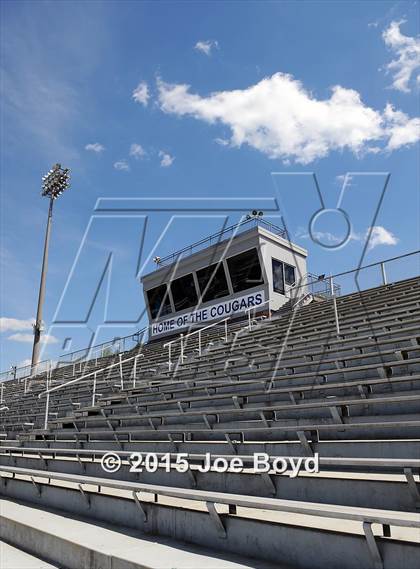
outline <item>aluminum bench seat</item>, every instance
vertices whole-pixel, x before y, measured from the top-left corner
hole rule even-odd
[[[176,447],[178,442],[191,441],[213,441],[226,442],[234,451],[236,443],[263,441],[277,442],[293,440],[299,440],[308,453],[312,452],[309,440],[336,440],[407,439],[420,439],[420,422],[417,418],[413,419],[408,416],[401,418],[390,416],[388,421],[372,422],[347,420],[341,424],[333,423],[307,422],[303,425],[286,425],[271,427],[260,426],[255,425],[251,428],[229,429],[220,428],[210,429],[202,427],[196,428],[185,426],[181,429],[160,427],[155,429],[147,428],[123,428],[113,431],[105,428],[99,429],[90,428],[85,430],[71,429],[58,429],[55,433],[51,430],[35,429],[29,435],[33,441],[46,439],[53,440],[69,440],[90,442],[100,440],[116,441],[122,443],[141,441],[168,441]]]
[[[180,473],[176,469],[176,454],[171,454],[171,471],[161,463],[155,473],[143,470],[141,474],[129,471],[131,451],[119,451],[115,453],[121,458],[122,465],[118,472],[110,474],[102,469],[100,460],[108,451],[101,450],[56,449],[49,451],[42,448],[22,450],[18,447],[10,447],[0,450],[0,466],[10,466],[91,476],[98,476],[120,480],[181,487],[221,491],[232,493],[245,493],[252,496],[265,496],[337,504],[415,512],[419,511],[420,503],[416,495],[418,484],[413,477],[413,472],[419,472],[420,460],[331,459],[322,457],[319,459],[320,473],[308,475],[302,474],[291,479],[289,474],[261,473],[253,471],[253,457],[244,455],[214,455],[213,458],[222,458],[230,461],[234,458],[240,458],[245,468],[243,472],[235,472],[230,469],[226,474],[214,471],[200,472],[197,467],[205,465],[206,455],[189,455],[187,459],[191,472]],[[278,458],[273,456],[268,459],[271,464]],[[165,457],[165,453],[158,453],[161,459]]]
[[[113,505],[124,498],[115,496],[116,489],[125,494],[125,519],[132,521],[133,512],[137,512],[135,529],[145,529],[149,515],[153,517],[155,530],[164,531],[162,525],[156,525],[161,517],[191,516],[197,521],[188,527],[200,526],[200,535],[189,533],[189,540],[203,539],[203,535],[228,548],[232,538],[238,547],[238,540],[242,535],[241,546],[246,548],[252,534],[258,530],[260,548],[264,533],[269,539],[277,559],[280,552],[275,549],[280,539],[283,556],[290,555],[289,549],[285,548],[285,537],[295,550],[297,543],[296,531],[302,540],[302,530],[287,524],[287,513],[305,518],[306,539],[314,533],[322,546],[316,554],[322,556],[325,549],[330,555],[333,544],[352,549],[351,565],[344,559],[341,567],[353,569],[357,566],[372,567],[384,559],[388,565],[396,554],[400,560],[402,550],[405,567],[415,567],[420,554],[420,549],[415,541],[405,541],[403,551],[398,544],[398,528],[419,528],[419,520],[417,514],[340,506],[266,498],[256,498],[242,495],[118,481],[100,478],[32,470],[2,467],[2,478],[7,481],[5,488],[6,496],[15,497],[24,494],[33,502],[47,505],[61,496],[68,496],[65,504],[69,513],[76,504],[79,512],[83,502],[85,512],[91,516],[99,515],[106,521],[110,512],[115,517],[117,510]],[[387,539],[375,535],[373,523],[382,526],[382,535],[391,536]],[[257,512],[262,510],[269,513],[266,523],[259,521]],[[336,524],[347,522],[347,531],[338,529]],[[179,532],[183,526],[176,524],[174,537],[180,538]],[[333,522],[328,530],[319,531],[329,520]],[[324,557],[316,567],[326,567]],[[222,505],[226,507],[225,514],[219,513]],[[241,528],[241,534],[234,529],[239,524]],[[262,549],[272,555],[272,548]],[[143,497],[149,495],[154,501]],[[353,540],[347,542],[351,534]],[[356,535],[360,541],[355,541]]]

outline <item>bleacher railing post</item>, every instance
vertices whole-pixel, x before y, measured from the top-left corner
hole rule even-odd
[[[92,402],[92,406],[94,406],[95,405],[96,389],[97,378],[97,374],[95,371],[93,385]]]
[[[225,326],[225,340],[227,343],[228,339],[228,328],[227,321],[226,319],[224,324]]]
[[[250,331],[251,329],[251,312],[249,309],[248,314],[248,327]]]
[[[180,334],[180,360],[182,364],[184,360],[184,339],[183,334]]]
[[[382,261],[380,265],[381,267],[382,276],[383,284],[386,285],[387,283],[387,278],[385,268],[385,263],[383,262]]]
[[[122,358],[122,353],[119,353],[119,366],[120,374],[121,386],[121,390],[125,389],[124,388],[123,375]]]
[[[44,429],[45,431],[48,427],[48,421],[49,409],[50,395],[49,391],[47,391],[46,404],[45,414],[44,425]]]
[[[137,358],[140,356],[136,355],[134,360],[133,371],[133,387],[136,387],[136,382],[137,364]]]
[[[168,346],[168,368],[170,372],[172,368],[171,353],[171,343],[169,343]]]
[[[200,357],[201,355],[201,328],[198,333],[198,351]]]
[[[0,404],[3,404],[4,402],[4,384],[2,381],[1,386],[0,392],[1,390],[0,399]]]
[[[333,302],[335,320],[337,335],[340,335],[340,331],[339,320],[336,298],[334,291],[333,277],[329,277],[330,287],[330,292],[332,296]]]

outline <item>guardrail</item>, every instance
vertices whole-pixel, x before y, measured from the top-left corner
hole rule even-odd
[[[89,360],[96,359],[129,351],[141,343],[143,343],[149,327],[147,326],[132,334],[122,337],[117,337],[112,340],[69,353],[60,356],[59,361],[59,366],[71,365],[76,362],[78,363]]]
[[[386,269],[386,265],[393,262],[420,254],[420,249],[412,252],[401,255],[365,265],[346,271],[345,271],[328,276],[324,275],[317,276],[309,274],[307,275],[313,279],[309,282],[300,283],[293,287],[293,298],[300,298],[299,290],[312,287],[311,291],[314,296],[320,295],[324,296],[326,301],[331,300],[333,309],[337,336],[340,336],[340,317],[337,304],[337,296],[339,296],[343,287],[335,282],[337,278],[354,275],[358,290],[364,290],[359,285],[357,279],[360,272],[369,269],[376,268],[380,268],[381,285],[388,285],[388,279]],[[313,289],[319,282],[321,287],[324,287],[324,293],[317,292]]]
[[[122,361],[122,354],[119,354],[119,361],[79,377],[49,389],[50,384],[47,380],[47,389],[38,395],[38,399],[41,399],[41,397],[46,396],[46,403],[44,423],[44,429],[48,428],[49,407],[50,401],[50,394],[71,385],[79,382],[88,378],[93,377],[92,404],[95,405],[97,374],[102,373],[109,369],[119,366],[120,370],[121,390],[124,390],[123,364],[129,361],[134,360],[132,375],[136,376],[136,367],[137,359],[144,354],[138,354]]]
[[[29,376],[33,376],[40,375],[48,371],[52,364],[52,360],[44,360],[33,366],[31,364],[24,366],[19,367],[15,366],[11,366],[10,370],[5,371],[0,373],[0,383],[11,380],[22,379]]]
[[[269,305],[268,310],[269,314],[269,318],[271,321],[272,310],[271,312],[270,305],[271,300],[270,299],[262,303],[257,306],[252,306],[248,308],[245,310],[245,314],[247,314],[248,320],[248,329],[251,330],[252,328],[252,320],[251,316],[252,312],[255,316],[256,309],[257,311],[259,308],[268,304]]]
[[[216,326],[219,326],[224,323],[224,336],[226,343],[228,340],[228,331],[227,322],[232,318],[227,316],[227,318],[213,323],[207,326],[193,331],[185,335],[180,333],[180,336],[174,340],[168,342],[163,345],[164,348],[168,347],[168,368],[170,372],[172,369],[172,362],[171,357],[172,349],[172,345],[176,343],[180,342],[180,353],[179,360],[182,364],[184,360],[185,341],[189,338],[197,334],[198,334],[198,355],[201,356],[202,354],[202,342],[201,335],[203,331]]]
[[[51,374],[68,366],[73,366],[73,376],[76,371],[76,365],[79,364],[79,371],[82,371],[82,363],[94,360],[97,366],[97,360],[101,358],[129,351],[140,344],[143,344],[149,328],[147,326],[133,334],[92,346],[66,354],[61,355],[57,362],[50,360],[45,360],[39,363],[34,366],[30,365],[18,367],[13,365],[9,370],[0,373],[0,384],[12,380],[25,380],[24,394],[27,390],[27,381],[32,378],[45,374]]]
[[[157,268],[172,263],[201,249],[208,246],[220,243],[222,237],[224,237],[231,233],[235,235],[241,232],[243,228],[247,229],[249,225],[261,225],[267,227],[272,232],[284,238],[287,238],[287,230],[276,225],[262,218],[256,217],[251,217],[226,228],[171,254],[159,259],[158,266]]]

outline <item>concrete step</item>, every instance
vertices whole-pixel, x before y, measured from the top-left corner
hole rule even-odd
[[[1,499],[0,506],[2,521],[0,528],[0,538],[66,569],[198,569],[253,569],[289,569],[284,565],[280,566],[227,553],[220,554],[216,551],[155,536],[149,537],[125,528],[90,522],[60,512],[37,508],[18,502]],[[55,566],[39,562],[39,565],[28,565],[28,569],[48,569]],[[2,562],[1,567],[5,569],[26,569],[26,565],[7,567]]]
[[[4,569],[57,569],[57,566],[49,563],[16,548],[0,540],[0,566]]]

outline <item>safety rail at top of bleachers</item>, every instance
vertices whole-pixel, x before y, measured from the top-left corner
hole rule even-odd
[[[355,275],[355,281],[357,285],[357,288],[360,292],[361,288],[357,279],[360,272],[367,269],[379,267],[381,272],[382,285],[388,285],[388,280],[386,272],[386,264],[419,254],[420,250],[416,250],[405,254],[390,258],[377,262],[361,266],[351,270],[345,271],[328,276],[324,275],[317,276],[317,282],[322,282],[326,281],[329,283],[330,299],[332,300],[337,336],[340,336],[340,318],[337,303],[337,297],[341,290],[341,286],[337,290],[335,281],[338,277],[342,277],[351,275]],[[295,289],[297,291],[303,287],[307,287],[307,283],[303,283],[296,286]],[[299,296],[298,291],[295,296]]]
[[[355,280],[358,287],[360,286],[356,279],[359,273],[364,270],[375,267],[379,267],[381,271],[381,284],[385,285],[389,284],[386,272],[386,264],[420,254],[420,250],[414,251],[358,267],[353,269],[330,275],[323,274],[318,276],[310,273],[306,275],[290,289],[293,292],[292,297],[299,297],[299,289],[311,287],[308,292],[322,295],[326,297],[333,297],[340,296],[342,288],[336,281],[337,278],[354,274],[357,275]],[[324,291],[317,292],[314,286],[322,286]]]
[[[44,360],[34,365],[28,365],[19,367],[13,366],[8,370],[0,373],[0,384],[12,380],[21,380],[25,382],[24,392],[26,393],[27,380],[45,374],[50,376],[53,372],[57,373],[59,369],[63,369],[69,365],[72,369],[72,376],[76,373],[78,366],[78,371],[82,371],[82,364],[90,361],[94,361],[96,366],[98,360],[102,358],[130,351],[137,346],[145,341],[149,327],[147,326],[133,334],[122,337],[114,338],[113,340],[61,355],[57,361],[49,360]]]
[[[213,245],[218,244],[229,235],[233,237],[252,226],[260,226],[265,227],[275,234],[283,238],[287,238],[287,232],[284,227],[280,227],[259,216],[255,217],[248,216],[240,222],[227,227],[184,248],[159,259],[157,263],[158,268],[162,266],[171,264],[204,248]]]
[[[33,366],[31,364],[19,367],[15,366],[11,366],[10,370],[5,371],[0,373],[0,384],[7,381],[12,380],[18,380],[23,379],[29,376],[34,376],[43,374],[49,371],[53,365],[53,362],[50,360],[44,360]]]
[[[123,360],[122,358],[122,354],[119,354],[119,361],[88,373],[64,383],[63,383],[51,388],[49,382],[47,382],[47,389],[38,395],[38,399],[39,399],[46,395],[46,403],[44,425],[44,429],[48,428],[49,407],[50,401],[50,394],[86,379],[93,377],[92,400],[92,406],[95,405],[96,397],[96,390],[97,376],[102,373],[119,365],[120,382],[122,391],[124,388],[124,383],[123,364],[130,361],[134,360],[133,366],[131,374],[133,377],[133,388],[136,384],[136,379],[137,361],[139,357],[144,357],[144,354],[137,354]]]
[[[85,361],[109,356],[129,351],[137,346],[145,340],[149,327],[147,326],[132,334],[122,337],[117,337],[112,340],[69,353],[61,355],[58,362],[60,366],[70,365],[75,362],[79,363]]]
[[[193,331],[187,334],[180,334],[180,336],[173,340],[164,344],[163,347],[168,349],[168,368],[170,372],[172,369],[172,345],[179,342],[180,344],[180,352],[179,361],[183,363],[185,356],[185,351],[187,344],[187,340],[193,336],[198,334],[198,348],[197,346],[198,355],[201,356],[202,354],[202,340],[201,336],[202,332],[208,329],[218,326],[223,325],[224,327],[224,333],[222,337],[226,343],[228,340],[228,321],[232,318],[230,317],[225,318],[225,319],[218,321],[199,329]]]

